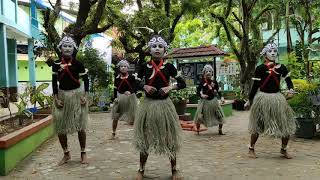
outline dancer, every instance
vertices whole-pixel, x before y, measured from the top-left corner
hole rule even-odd
[[[112,117],[113,121],[112,126],[113,133],[112,131],[111,139],[115,139],[116,132],[118,121],[118,120],[122,120],[127,122],[128,124],[133,125],[136,108],[137,104],[137,100],[135,92],[136,88],[135,82],[136,80],[134,76],[128,74],[129,64],[126,60],[121,60],[117,65],[120,71],[119,75],[115,78],[115,95],[116,99],[115,99],[113,108],[112,109]]]
[[[276,63],[276,61],[278,54],[278,46],[272,42],[265,46],[261,53],[264,57],[264,63],[258,66],[255,71],[254,82],[252,89],[249,95],[249,100],[245,106],[250,106],[252,103],[249,126],[249,131],[251,134],[251,140],[249,150],[249,157],[256,158],[254,146],[260,134],[264,134],[279,138],[282,140],[282,144],[280,152],[285,158],[290,159],[293,157],[287,153],[287,146],[289,141],[290,135],[294,134],[296,129],[296,124],[293,111],[287,102],[285,97],[280,92],[280,83],[281,77],[285,80],[289,90],[289,94],[293,95],[293,84],[290,77],[290,74],[285,65]]]
[[[223,135],[222,129],[224,122],[224,114],[222,109],[217,98],[218,94],[221,98],[221,102],[224,103],[224,99],[221,95],[221,93],[219,90],[218,82],[217,81],[212,79],[213,75],[213,70],[212,66],[208,64],[209,65],[205,65],[202,71],[203,73],[203,77],[200,83],[197,88],[197,94],[201,99],[196,112],[194,121],[195,121],[197,129],[197,133],[199,136],[200,128],[200,124],[204,124],[206,127],[210,127],[219,125],[219,135]]]
[[[58,46],[61,52],[62,56],[60,60],[55,61],[52,67],[52,82],[54,98],[53,115],[55,130],[58,135],[60,143],[64,152],[64,155],[62,159],[59,163],[59,166],[67,162],[71,159],[70,153],[68,148],[67,135],[78,131],[78,135],[81,151],[81,164],[87,164],[87,158],[85,149],[86,147],[86,128],[88,117],[88,107],[87,98],[89,87],[89,82],[87,73],[88,71],[83,65],[83,64],[75,59],[74,53],[77,48],[75,41],[69,36],[64,36]],[[82,78],[84,82],[84,90],[80,88],[80,78]]]
[[[141,81],[143,77],[146,83],[139,86],[145,90],[145,97],[138,108],[134,126],[134,144],[136,148],[140,153],[140,166],[135,180],[142,180],[144,175],[145,165],[147,161],[149,153],[153,151],[157,154],[163,154],[169,156],[171,164],[172,178],[174,180],[180,180],[182,178],[176,166],[176,154],[180,148],[181,139],[180,134],[182,131],[179,121],[179,117],[171,100],[168,96],[171,90],[175,89],[176,90],[181,89],[186,87],[185,81],[180,77],[178,77],[176,68],[171,64],[163,60],[164,55],[168,47],[166,41],[160,35],[154,35],[149,42],[148,45],[152,59],[139,70],[138,77]],[[175,78],[178,83],[174,85],[170,85],[170,78]]]

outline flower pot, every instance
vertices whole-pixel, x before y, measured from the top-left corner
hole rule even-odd
[[[233,109],[237,110],[242,111],[244,110],[244,106],[245,102],[244,100],[235,100],[232,105]]]
[[[182,101],[174,102],[175,108],[179,116],[180,115],[184,115],[185,113],[187,102],[187,100],[180,100]]]
[[[297,118],[298,126],[296,130],[296,131],[295,135],[300,138],[313,138],[316,131],[316,125],[314,123],[314,119],[310,118]]]

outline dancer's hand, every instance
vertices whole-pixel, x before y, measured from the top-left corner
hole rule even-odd
[[[87,103],[87,99],[86,96],[84,96],[80,98],[81,102],[81,105],[85,105]]]
[[[251,104],[249,100],[244,104],[244,109],[248,109],[249,111]]]
[[[290,89],[287,94],[287,99],[289,99],[293,97],[295,92],[294,91],[293,89]]]
[[[124,94],[128,96],[132,94],[131,93],[130,91],[125,91]]]
[[[157,89],[155,87],[147,85],[144,85],[144,89],[147,93],[151,95],[157,91]]]
[[[62,109],[64,105],[63,101],[57,98],[55,98],[55,103],[58,109],[59,108],[60,109],[61,107]]]
[[[208,97],[209,96],[205,94],[201,94],[201,98],[203,99],[207,99]]]
[[[164,87],[160,89],[160,92],[162,96],[163,96],[169,93],[172,89],[172,87],[170,86],[166,86],[168,87]]]

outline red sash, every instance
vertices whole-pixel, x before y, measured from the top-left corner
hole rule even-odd
[[[155,70],[155,73],[151,80],[149,81],[148,85],[151,86],[154,81],[156,76],[159,75],[161,79],[162,79],[165,84],[165,86],[168,86],[169,85],[168,81],[164,75],[161,71],[160,68],[163,64],[163,60],[161,58],[159,65],[156,65],[152,59],[151,63],[152,65]]]
[[[119,92],[121,88],[124,84],[125,82],[129,87],[132,92],[133,90],[133,89],[131,85],[127,79],[128,78],[123,78],[125,79],[122,79],[117,89],[118,89]]]
[[[206,92],[207,96],[209,92],[212,91],[213,91],[213,87],[209,84],[206,78],[204,78],[205,84],[207,84],[208,88],[208,90]],[[210,88],[211,86],[211,90]]]
[[[277,77],[275,72],[272,70],[271,69],[275,66],[270,66],[272,65],[268,66],[269,71],[269,75],[268,76],[264,81],[262,85],[261,84],[260,89],[263,89],[269,81],[271,77],[274,79],[278,87],[280,86],[280,83]]]
[[[66,66],[64,66],[62,74],[59,76],[59,80],[61,81],[64,75],[67,73],[72,80],[78,84],[80,84],[80,83],[79,79],[74,78],[74,77],[70,71],[68,65],[65,61],[63,57],[62,60],[61,64],[66,64]],[[72,63],[72,59],[71,62],[69,63]]]

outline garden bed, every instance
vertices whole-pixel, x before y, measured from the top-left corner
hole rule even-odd
[[[18,119],[19,118],[15,117],[4,119],[3,117],[0,123],[2,127],[5,131],[0,135],[0,175],[6,175],[22,160],[28,155],[36,149],[44,142],[51,137],[54,133],[53,125],[52,120],[52,116],[48,114],[40,114],[38,113],[33,115],[33,119],[25,120],[22,126],[18,125]]]

